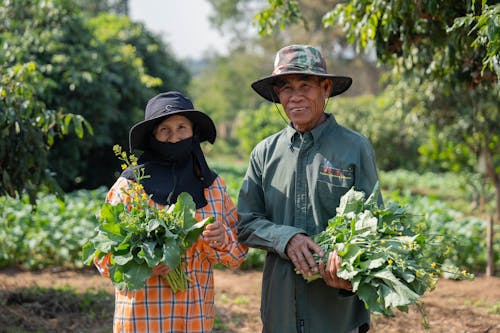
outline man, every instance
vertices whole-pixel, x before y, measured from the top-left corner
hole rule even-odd
[[[306,45],[291,45],[279,50],[276,56],[273,74],[253,82],[252,87],[259,95],[274,103],[281,103],[290,122],[286,128],[260,142],[253,150],[238,200],[239,221],[238,226],[239,240],[247,246],[265,249],[267,253],[263,276],[261,304],[261,316],[264,333],[313,332],[317,333],[334,332],[342,333],[365,332],[369,329],[369,313],[356,295],[351,292],[351,282],[337,278],[336,272],[340,264],[340,259],[336,253],[325,254],[310,237],[326,228],[328,220],[334,216],[341,197],[353,186],[369,195],[378,179],[372,146],[365,137],[338,124],[332,114],[325,113],[325,107],[329,97],[339,95],[348,89],[352,82],[352,78],[328,74],[323,56],[316,48]],[[296,270],[306,274],[319,272],[323,277],[308,284]],[[327,256],[327,264],[317,265],[313,257],[314,253],[321,257]]]

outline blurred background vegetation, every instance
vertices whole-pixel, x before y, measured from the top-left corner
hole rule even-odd
[[[378,2],[367,0],[336,1],[318,0],[287,1],[281,0],[208,0],[213,9],[211,24],[231,38],[228,55],[208,54],[202,59],[176,59],[167,41],[128,16],[128,1],[110,0],[0,0],[0,266],[17,263],[33,267],[68,263],[76,264],[83,236],[88,234],[106,190],[118,177],[119,164],[111,149],[115,143],[128,148],[128,129],[142,118],[146,101],[159,92],[176,89],[191,97],[196,107],[209,114],[218,126],[218,138],[215,144],[204,147],[211,164],[226,178],[231,195],[235,201],[250,152],[257,142],[285,126],[280,107],[264,101],[250,87],[251,81],[271,73],[275,52],[288,43],[304,43],[319,46],[325,54],[329,72],[353,77],[354,83],[348,92],[329,101],[328,110],[342,124],[368,136],[375,149],[385,197],[413,204],[430,215],[439,227],[448,227],[450,235],[467,234],[474,244],[463,250],[470,254],[476,268],[487,266],[487,227],[489,219],[497,221],[491,231],[498,230],[498,213],[500,209],[500,92],[498,86],[500,70],[500,5],[495,1],[444,2],[435,0]],[[36,256],[28,256],[35,248],[42,252]],[[498,240],[493,261],[498,262]],[[459,258],[463,264],[472,259]]]

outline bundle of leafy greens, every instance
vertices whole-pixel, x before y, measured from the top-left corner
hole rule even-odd
[[[199,237],[207,224],[213,222],[214,218],[209,217],[199,222],[195,219],[195,204],[191,196],[184,192],[179,195],[175,204],[160,209],[151,204],[150,197],[146,195],[140,181],[147,176],[143,174],[143,169],[137,168],[137,160],[132,154],[129,158],[119,145],[114,147],[115,154],[126,163],[121,168],[133,166],[136,180],[125,193],[132,199],[126,205],[122,203],[115,205],[108,203],[103,204],[98,215],[99,224],[96,228],[97,235],[86,242],[82,250],[82,260],[87,265],[91,265],[95,259],[101,260],[110,253],[110,279],[118,290],[134,290],[144,288],[147,279],[151,277],[153,268],[160,263],[164,263],[170,267],[170,272],[162,277],[167,281],[174,292],[187,290],[189,281],[184,269],[183,256],[187,250]]]
[[[383,207],[377,206],[380,193],[378,182],[370,196],[365,202],[365,194],[351,188],[341,199],[336,216],[328,220],[328,227],[322,232],[312,237],[322,248],[325,253],[336,251],[341,258],[341,265],[337,273],[338,277],[351,281],[352,289],[371,312],[390,316],[394,316],[393,307],[407,313],[409,305],[416,304],[423,315],[425,315],[421,302],[417,302],[424,292],[435,289],[438,278],[443,272],[445,253],[436,253],[433,243],[440,241],[439,235],[432,235],[425,232],[429,229],[423,217],[410,214],[408,208],[391,201]],[[449,265],[445,269],[456,279],[474,279],[473,275]],[[312,276],[303,276],[308,282],[322,277],[318,273]],[[321,258],[316,257],[317,261],[327,259],[328,255]]]

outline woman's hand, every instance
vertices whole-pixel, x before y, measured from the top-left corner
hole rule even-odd
[[[326,267],[323,261],[321,261],[319,267],[321,276],[327,285],[339,289],[344,289],[352,292],[352,286],[350,281],[342,279],[337,276],[337,272],[340,267],[341,259],[335,250],[334,252],[330,252],[328,258],[327,262]]]
[[[225,231],[223,224],[218,221],[216,221],[207,225],[206,225],[205,229],[202,234],[206,241],[212,246],[214,246],[221,247],[225,245],[224,243],[225,239],[224,235]]]
[[[161,263],[159,264],[153,268],[153,276],[160,275],[160,276],[167,275],[170,271],[170,267],[165,264]]]

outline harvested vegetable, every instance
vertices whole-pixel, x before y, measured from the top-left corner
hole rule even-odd
[[[411,215],[408,209],[394,202],[389,203],[383,207],[379,207],[377,203],[380,194],[378,182],[372,194],[365,202],[365,194],[352,188],[342,197],[336,215],[328,221],[328,227],[322,232],[312,237],[325,253],[336,251],[341,258],[341,265],[337,273],[338,277],[351,281],[352,289],[371,312],[393,317],[394,307],[407,313],[409,305],[416,304],[423,311],[419,298],[426,292],[435,288],[438,278],[443,272],[443,264],[444,253],[436,253],[433,244],[440,241],[440,236],[427,233],[428,227],[422,216]],[[474,279],[473,275],[447,264],[446,271],[456,279]],[[318,273],[312,276],[303,276],[308,282],[322,277]],[[322,258],[316,257],[317,261],[328,259],[326,255]]]
[[[137,168],[137,162],[134,156],[127,157],[126,153],[121,151],[121,147],[114,146],[115,154],[125,162],[123,168],[133,166],[136,180],[130,189],[126,191],[132,200],[126,205],[122,204],[114,205],[104,202],[98,216],[99,224],[96,228],[97,235],[84,244],[82,256],[83,262],[87,265],[91,265],[96,257],[99,260],[111,253],[109,270],[112,283],[120,290],[134,290],[144,288],[147,279],[151,277],[153,268],[160,263],[168,265],[171,269],[169,273],[162,277],[167,281],[174,292],[187,290],[189,281],[184,269],[183,256],[187,250],[199,237],[207,224],[213,222],[214,218],[210,217],[198,222],[195,218],[196,206],[190,194],[184,192],[179,195],[176,203],[160,209],[151,204],[150,197],[146,195],[140,181],[147,176],[141,168]]]

